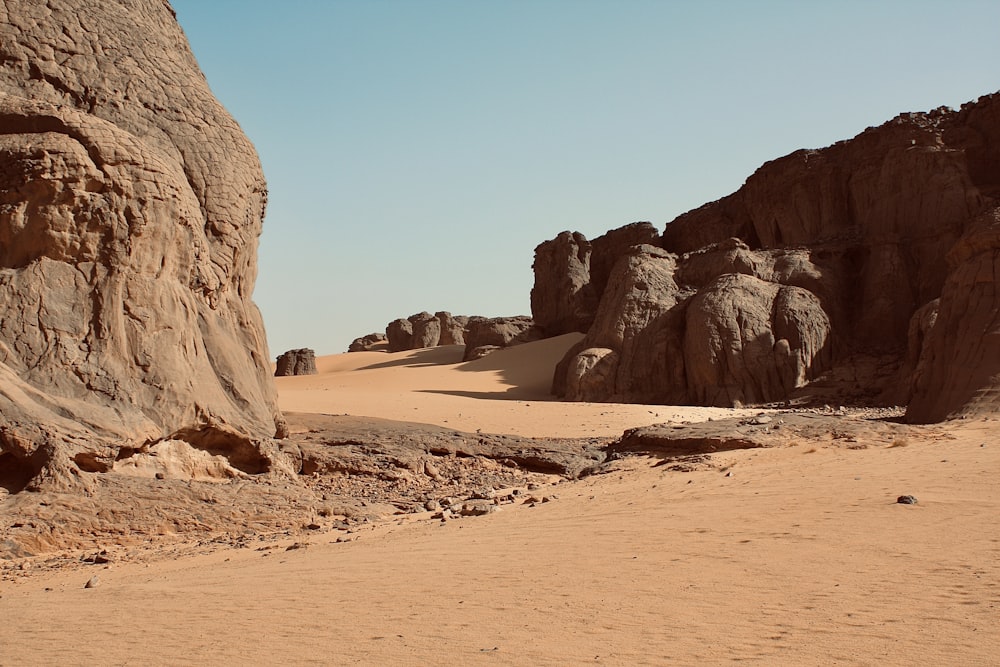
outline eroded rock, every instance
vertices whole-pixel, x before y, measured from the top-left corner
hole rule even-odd
[[[118,447],[174,438],[181,433],[213,433],[220,438],[263,440],[285,432],[270,376],[266,342],[260,314],[251,299],[256,273],[257,244],[266,202],[266,186],[254,147],[210,92],[168,4],[157,0],[106,2],[8,0],[0,13],[0,266],[0,455],[38,482],[74,482],[88,468],[113,460]]]

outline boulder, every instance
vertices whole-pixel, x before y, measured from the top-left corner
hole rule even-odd
[[[475,317],[470,318],[467,326],[465,338],[466,344],[465,361],[472,359],[474,351],[478,348],[490,346],[496,349],[540,339],[541,334],[530,317],[523,316],[493,318]]]
[[[260,451],[268,450],[267,438],[286,433],[271,379],[262,319],[252,300],[258,243],[266,201],[266,184],[254,147],[211,93],[168,3],[161,1],[6,0],[0,14],[0,196],[0,462],[14,466],[38,482],[81,479],[81,471],[107,469],[119,449],[175,438],[221,450],[251,442]]]
[[[443,311],[438,311],[435,315],[439,321],[440,327],[440,334],[439,345],[465,345],[465,329],[469,320],[468,316],[454,316],[447,312]]]
[[[410,345],[412,349],[420,349],[434,347],[439,344],[441,336],[441,323],[437,316],[424,312],[410,316],[407,320],[411,323],[412,335]]]
[[[719,278],[693,298],[688,308],[684,338],[684,361],[690,401],[696,404],[726,407],[783,400],[795,390],[826,369],[829,359],[830,323],[817,298],[804,289],[776,284],[743,274],[727,274]]]
[[[575,331],[585,332],[592,323],[597,303],[597,297],[591,284],[590,269],[591,245],[581,233],[564,231],[551,240],[543,242],[535,248],[535,258],[532,266],[535,278],[530,297],[532,318],[549,336],[556,336]]]
[[[370,351],[377,347],[386,343],[386,335],[381,333],[372,333],[365,336],[357,338],[349,345],[348,352],[355,352]]]
[[[317,374],[314,350],[307,348],[288,350],[277,358],[275,375],[276,377],[287,376],[308,375]]]
[[[389,323],[386,328],[386,338],[388,342],[388,350],[390,353],[404,351],[413,349],[413,328],[412,324],[409,320],[400,318]]]

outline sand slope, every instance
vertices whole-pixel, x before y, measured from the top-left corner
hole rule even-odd
[[[1000,459],[994,421],[938,427],[893,443],[829,440],[713,455],[710,462],[687,472],[648,458],[626,458],[614,472],[539,490],[551,502],[513,505],[488,516],[446,521],[404,519],[346,534],[337,531],[285,542],[163,562],[91,566],[0,583],[0,665],[100,664],[627,665],[749,664],[754,665],[992,665],[1000,654]],[[611,429],[633,406],[576,405],[570,418],[560,404],[537,403],[527,367],[511,373],[487,357],[477,372],[422,363],[448,349],[425,354],[340,356],[321,360],[322,375],[279,382],[285,407],[328,409],[333,393],[341,411],[365,409],[384,417],[407,409],[405,394],[410,391],[420,416],[459,419],[448,412],[461,405],[464,419],[501,425],[505,430]],[[468,396],[475,392],[529,397],[510,400]],[[900,494],[914,494],[918,505],[896,504]],[[99,572],[100,586],[85,591],[82,584]],[[685,415],[684,409],[657,407],[663,413]]]
[[[702,420],[712,416],[742,414],[729,409],[613,404],[568,403],[555,401],[549,393],[555,364],[572,345],[582,338],[582,334],[568,334],[554,338],[504,349],[475,361],[462,363],[463,346],[445,346],[398,353],[362,352],[317,358],[318,375],[275,378],[279,391],[279,405],[283,411],[357,415],[441,425],[470,432],[506,433],[534,437],[618,436],[626,428],[675,420]]]

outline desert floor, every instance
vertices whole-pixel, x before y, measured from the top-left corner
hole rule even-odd
[[[710,464],[679,469],[653,457],[620,459],[609,472],[541,489],[548,502],[509,505],[487,516],[440,521],[426,515],[393,519],[358,530],[348,542],[324,532],[255,549],[225,548],[197,556],[46,571],[0,584],[0,665],[102,664],[649,665],[757,664],[764,665],[1000,665],[1000,448],[996,420],[937,425],[890,442],[828,438],[712,455]],[[277,379],[283,410],[361,415],[531,436],[617,435],[630,426],[731,415],[733,411],[651,406],[559,403],[546,399],[551,364],[574,339],[570,336],[511,349],[462,365],[458,347],[390,354],[377,352],[323,357],[318,376]],[[903,493],[917,497],[917,505],[897,504]],[[97,572],[100,585],[86,590],[83,584]]]

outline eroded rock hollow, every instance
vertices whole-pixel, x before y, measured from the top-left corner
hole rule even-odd
[[[276,404],[262,319],[251,299],[256,273],[257,245],[266,203],[266,186],[256,152],[235,121],[212,95],[166,0],[6,0],[0,7],[0,463],[6,488],[70,479],[81,470],[109,470],[121,456],[173,438],[216,452],[257,449],[266,460],[267,440],[286,429]]]

